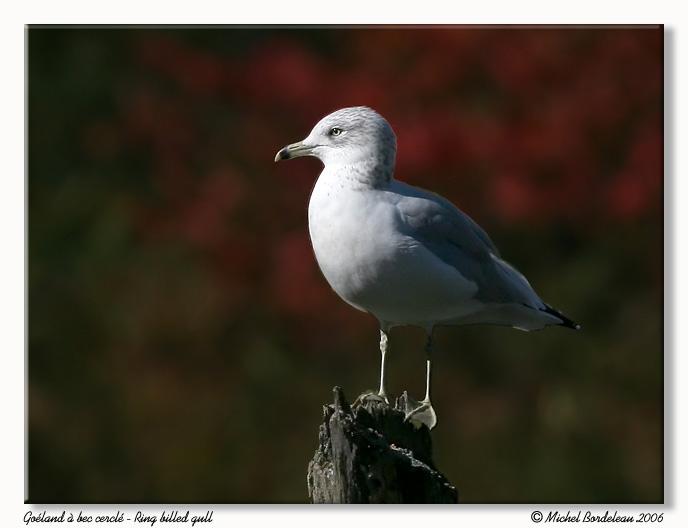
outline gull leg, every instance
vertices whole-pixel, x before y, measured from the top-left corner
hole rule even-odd
[[[428,339],[426,345],[426,390],[425,397],[420,403],[407,396],[406,405],[406,413],[405,420],[410,421],[416,425],[424,424],[430,429],[436,426],[437,420],[436,414],[432,406],[430,397],[431,383],[432,365],[434,350],[434,340],[431,332],[428,332]]]
[[[423,402],[424,403],[430,404],[430,397],[431,379],[432,365],[434,350],[434,340],[430,332],[427,342],[426,347],[426,393]]]
[[[381,329],[380,334],[381,338],[380,342],[381,362],[380,385],[378,395],[384,399],[389,405],[390,401],[390,395],[387,388],[386,375],[386,359],[389,348],[389,339],[387,333]]]
[[[376,394],[372,391],[368,391],[360,395],[351,406],[356,407],[367,401],[383,401],[389,405],[391,405],[391,396],[387,388],[386,375],[386,369],[387,365],[386,361],[389,348],[389,340],[387,332],[381,328],[380,333],[381,370],[380,377],[380,387],[378,393]]]

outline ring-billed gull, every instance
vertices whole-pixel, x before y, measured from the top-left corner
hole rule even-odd
[[[371,108],[361,106],[338,110],[319,121],[303,141],[287,145],[276,154],[275,161],[312,155],[325,164],[310,197],[308,215],[310,238],[319,267],[333,290],[349,304],[376,317],[380,326],[381,367],[379,397],[390,403],[390,394],[387,388],[386,363],[389,346],[388,332],[393,326],[408,325],[422,327],[427,334],[426,355],[426,395],[420,403],[408,397],[406,405],[407,420],[433,428],[437,422],[430,397],[434,326],[485,323],[511,326],[523,330],[537,330],[549,325],[560,325],[575,329],[579,326],[539,298],[523,275],[503,260],[488,236],[473,220],[447,200],[434,193],[411,186],[393,178],[396,138],[388,122]]]

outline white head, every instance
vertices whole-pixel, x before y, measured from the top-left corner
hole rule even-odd
[[[275,161],[303,156],[313,156],[318,158],[328,167],[342,165],[353,167],[361,165],[368,171],[374,171],[379,176],[384,175],[386,179],[391,178],[396,150],[396,140],[395,135],[387,121],[375,111],[365,106],[340,109],[321,119],[303,141],[291,144],[281,149],[275,157]]]

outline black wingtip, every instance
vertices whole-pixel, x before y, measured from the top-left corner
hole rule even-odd
[[[544,311],[556,317],[562,321],[558,324],[560,325],[575,330],[580,330],[580,325],[576,323],[562,314],[562,313],[555,309],[550,306],[546,306],[548,307]]]
[[[559,317],[563,319],[561,325],[574,330],[580,330],[580,325],[569,319],[564,316],[560,315]]]

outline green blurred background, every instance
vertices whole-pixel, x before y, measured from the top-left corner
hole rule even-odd
[[[346,305],[328,287],[313,257],[307,233],[307,200],[321,164],[312,158],[274,165],[274,154],[286,144],[304,138],[318,119],[340,107],[368,104],[388,119],[398,136],[397,178],[441,193],[473,217],[545,300],[582,325],[579,333],[558,327],[532,333],[482,325],[438,328],[434,402],[440,421],[433,433],[435,461],[467,503],[650,503],[663,501],[663,28],[310,28],[74,28],[32,27],[28,28],[28,232],[29,501],[33,503],[277,503],[307,501],[306,471],[317,445],[323,405],[331,401],[333,385],[341,385],[350,399],[377,385],[379,362],[377,325],[373,318]],[[391,333],[390,390],[422,396],[424,380],[423,332],[399,327]]]

